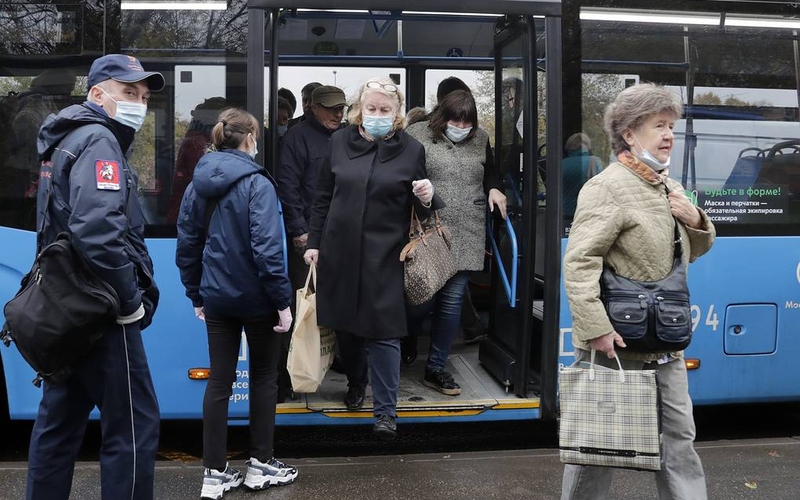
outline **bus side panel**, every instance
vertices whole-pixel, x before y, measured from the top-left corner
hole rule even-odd
[[[22,277],[29,271],[34,259],[36,250],[36,242],[35,233],[6,227],[0,227],[0,239],[3,243],[0,247],[0,304],[5,305],[16,293],[19,289]],[[13,344],[9,348],[0,344],[0,354],[6,382],[10,417],[17,419],[30,419],[35,418],[41,396],[41,390],[37,388],[31,383],[36,375],[32,368],[27,364]]]
[[[700,359],[700,368],[689,372],[690,393],[695,404],[702,405],[770,401],[800,400],[800,388],[795,381],[797,354],[800,349],[800,338],[797,334],[800,323],[800,278],[798,274],[800,237],[724,237],[717,239],[712,249],[689,267],[689,284],[695,329],[692,343],[685,352],[686,358]],[[755,354],[735,353],[731,346],[738,320],[729,319],[733,307],[753,306],[775,311],[775,331],[768,327],[744,331],[761,344],[771,345],[774,336],[774,351]],[[564,365],[572,364],[571,319],[568,302],[562,285],[560,362]],[[567,247],[564,239],[562,250]]]

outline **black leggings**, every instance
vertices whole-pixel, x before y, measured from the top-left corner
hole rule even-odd
[[[241,334],[243,327],[248,341],[250,426],[251,445],[250,456],[264,462],[272,457],[273,449],[275,414],[277,401],[277,368],[280,352],[281,335],[271,330],[277,323],[277,312],[271,315],[253,318],[238,318],[219,316],[206,316],[211,373],[205,392],[203,404],[203,462],[205,467],[223,470],[226,465],[227,427],[229,399],[232,393],[232,385],[236,379],[236,372],[241,342]]]

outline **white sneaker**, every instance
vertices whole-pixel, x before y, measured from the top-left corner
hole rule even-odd
[[[253,490],[259,490],[267,488],[270,486],[291,484],[296,478],[298,474],[297,468],[287,465],[273,457],[264,464],[252,457],[247,463],[248,467],[244,481],[245,486]]]
[[[203,485],[201,495],[201,500],[219,500],[223,498],[224,493],[241,485],[243,481],[241,472],[228,466],[226,462],[226,470],[222,472],[212,469],[206,468],[204,472]]]

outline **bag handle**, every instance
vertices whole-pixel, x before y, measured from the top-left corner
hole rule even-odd
[[[595,363],[595,358],[596,350],[592,348],[591,352],[589,374],[589,380],[594,382],[595,376],[595,371],[594,367]],[[622,367],[621,362],[618,356],[615,351],[614,357],[616,360],[619,367],[619,375],[620,383],[625,383],[625,373]]]
[[[308,296],[308,292],[309,286],[313,281],[314,287],[316,287],[316,265],[313,261],[309,267],[309,271],[307,275],[304,286],[302,289],[303,293],[303,296]]]

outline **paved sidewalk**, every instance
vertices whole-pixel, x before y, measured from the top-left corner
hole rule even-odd
[[[244,489],[226,494],[225,499],[305,500],[309,499],[344,500],[456,499],[461,500],[556,500],[560,498],[561,467],[557,451],[552,449],[521,450],[521,451],[311,459],[285,460],[299,467],[300,475],[295,484],[254,493]],[[717,500],[794,500],[800,497],[800,440],[793,438],[723,441],[698,443],[697,449],[705,465],[710,499]],[[156,473],[156,500],[187,500],[199,498],[202,469],[200,463],[158,462]],[[620,471],[615,476],[611,497],[617,500],[641,500],[658,498],[651,473]],[[77,465],[71,500],[99,500],[99,465],[95,462],[81,462]],[[0,500],[24,499],[26,463],[0,463]],[[237,461],[232,464],[241,466],[243,462]]]

